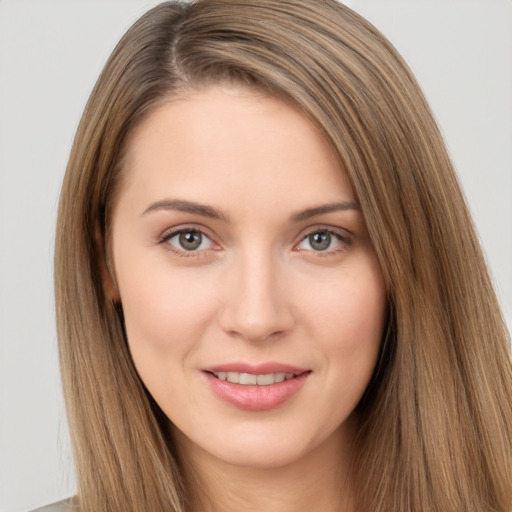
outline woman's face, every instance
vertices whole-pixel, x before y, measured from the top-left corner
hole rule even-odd
[[[121,188],[112,218],[112,248],[117,288],[124,313],[128,342],[135,366],[146,387],[173,424],[174,433],[182,450],[230,463],[258,467],[277,466],[297,460],[319,450],[329,454],[348,441],[354,410],[368,383],[378,355],[386,309],[386,296],[381,271],[351,186],[319,132],[295,109],[273,98],[245,89],[214,87],[169,101],[152,112],[130,136]]]

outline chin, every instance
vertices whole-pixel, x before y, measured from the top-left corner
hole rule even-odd
[[[224,453],[218,455],[224,462],[234,466],[257,470],[265,470],[281,468],[297,463],[304,455],[307,451],[304,447],[296,446],[275,446],[275,443],[260,443],[245,444],[235,448],[228,454]]]
[[[234,429],[225,428],[222,432],[211,433],[208,437],[199,435],[189,438],[176,429],[175,436],[181,451],[188,453],[199,460],[206,455],[215,464],[219,463],[249,469],[277,469],[292,465],[300,466],[301,461],[305,462],[317,456],[322,457],[327,453],[340,452],[340,447],[343,440],[343,429],[335,427],[331,430],[327,429],[306,429],[298,430],[289,425],[275,423],[271,425],[245,423],[237,425]]]

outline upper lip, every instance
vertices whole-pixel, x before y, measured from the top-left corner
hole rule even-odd
[[[227,372],[245,373],[255,375],[262,375],[274,373],[296,374],[297,375],[310,370],[305,368],[287,364],[275,362],[269,362],[258,364],[253,364],[242,362],[233,362],[231,363],[226,363],[204,368],[203,371],[212,373]]]

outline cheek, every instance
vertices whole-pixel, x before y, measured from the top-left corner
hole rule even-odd
[[[207,331],[207,326],[212,314],[212,298],[196,287],[191,285],[190,278],[177,272],[169,273],[159,271],[158,267],[153,267],[135,279],[129,274],[130,279],[125,282],[120,278],[120,289],[128,344],[132,359],[138,374],[153,397],[167,413],[183,408],[182,398],[189,395],[187,388],[195,355],[199,349]]]
[[[165,263],[161,265],[151,265],[144,269],[127,266],[119,267],[118,280],[128,340],[134,359],[154,357],[157,363],[164,354],[183,352],[190,350],[195,342],[200,339],[209,320],[214,313],[215,300],[208,291],[212,289],[205,280],[191,279],[189,273],[170,268]]]
[[[375,260],[371,259],[353,268],[347,268],[338,279],[333,279],[327,289],[322,298],[309,303],[311,327],[316,333],[315,337],[323,347],[326,363],[339,369],[343,376],[357,387],[366,386],[366,382],[370,377],[376,362],[382,338],[387,308],[387,301],[385,287],[379,267]]]
[[[368,261],[357,262],[355,266],[344,269],[339,275],[329,280],[324,289],[322,294],[318,294],[311,307],[316,311],[316,315],[326,327],[330,327],[341,332],[352,333],[356,341],[359,340],[380,338],[385,317],[387,301],[385,287],[380,268],[373,258]]]

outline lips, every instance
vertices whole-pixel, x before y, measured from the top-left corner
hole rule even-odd
[[[225,402],[240,409],[254,411],[261,411],[275,408],[292,398],[302,387],[311,373],[310,370],[280,364],[270,363],[259,365],[251,365],[238,363],[213,367],[203,370],[209,385],[216,396]]]

